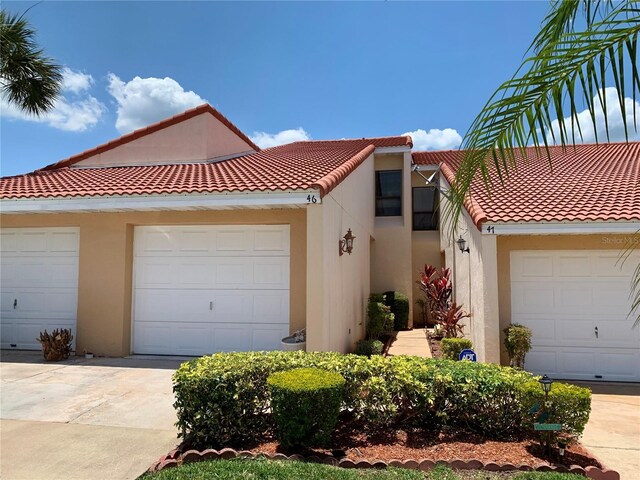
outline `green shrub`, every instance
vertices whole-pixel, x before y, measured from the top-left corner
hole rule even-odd
[[[401,293],[391,291],[384,294],[385,304],[389,307],[394,315],[394,325],[393,330],[397,331],[406,330],[409,328],[409,298]]]
[[[587,388],[580,387],[573,385],[554,382],[550,391],[545,411],[550,415],[544,423],[558,423],[563,425],[563,432],[576,439],[581,435],[588,420],[591,409],[591,391]],[[536,421],[538,413],[534,414],[529,413],[530,409],[535,405],[542,407],[544,403],[544,393],[538,381],[533,379],[520,386],[519,391],[521,397],[520,402],[525,422],[526,428],[533,429],[533,425]]]
[[[533,333],[529,328],[519,324],[511,324],[502,331],[505,333],[504,344],[510,359],[510,366],[524,369],[525,357],[531,348],[531,341]]]
[[[367,309],[367,313],[368,319],[366,331],[368,339],[376,340],[386,334],[390,334],[393,332],[394,316],[391,312],[390,308],[383,303],[376,301],[377,296],[371,294]]]
[[[200,358],[182,364],[173,376],[178,426],[195,446],[202,447],[242,447],[249,440],[256,439],[274,431],[274,423],[271,415],[267,379],[272,373],[299,368],[317,368],[338,373],[345,379],[343,407],[368,428],[385,428],[391,425],[433,428],[439,426],[449,426],[467,431],[478,432],[489,438],[502,439],[524,431],[532,431],[534,418],[529,412],[530,407],[542,398],[542,391],[534,376],[524,371],[496,365],[401,356],[394,357],[347,355],[330,352],[297,352],[256,352],[217,354]],[[555,382],[550,396],[552,420],[564,424],[567,433],[575,437],[581,435],[590,410],[590,390]]]
[[[364,339],[356,342],[355,354],[370,357],[373,355],[380,355],[383,353],[384,345],[381,341],[377,340],[370,340]]]
[[[459,355],[462,350],[468,349],[472,349],[472,344],[471,340],[464,338],[443,338],[441,342],[442,351],[445,358],[452,360],[459,360]]]
[[[344,392],[345,380],[340,374],[315,368],[301,368],[277,373],[268,377],[267,381],[271,398],[271,404],[276,426],[277,437],[284,448],[306,447],[322,447],[327,445],[338,418]]]

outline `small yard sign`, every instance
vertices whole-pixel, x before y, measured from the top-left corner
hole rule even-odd
[[[534,423],[534,430],[539,431],[560,431],[562,430],[562,426],[563,425],[559,424]]]
[[[473,350],[469,349],[465,349],[460,352],[459,356],[459,360],[467,360],[472,362],[476,362],[477,361],[476,354]]]

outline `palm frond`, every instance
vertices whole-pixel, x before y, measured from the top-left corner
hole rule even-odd
[[[531,56],[525,59],[515,75],[499,87],[473,122],[462,142],[463,157],[449,191],[450,201],[442,213],[444,222],[454,236],[465,203],[469,198],[472,182],[480,179],[489,192],[493,181],[502,182],[516,164],[516,150],[524,160],[530,154],[525,147],[533,146],[536,155],[545,155],[551,160],[548,145],[558,144],[564,147],[583,140],[583,133],[578,118],[580,104],[586,105],[594,128],[596,142],[600,141],[597,135],[596,113],[601,109],[604,114],[604,131],[608,140],[610,130],[605,89],[612,82],[618,91],[617,102],[622,113],[625,130],[636,129],[635,112],[633,125],[627,125],[625,96],[632,95],[634,102],[640,89],[640,79],[637,62],[638,35],[640,31],[640,9],[636,0],[620,3],[570,0],[554,3],[529,51]],[[584,27],[578,31],[573,31],[580,11],[584,13]],[[640,289],[640,266],[634,277],[635,293]],[[640,302],[636,294],[634,308],[638,313]]]
[[[35,31],[31,28],[24,15],[10,14],[3,9],[0,13],[0,90],[8,101],[27,113],[35,115],[40,115],[51,109],[60,93],[62,78],[61,67],[45,55],[43,50],[39,48],[35,40]]]

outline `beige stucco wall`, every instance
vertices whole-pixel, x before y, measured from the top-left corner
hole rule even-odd
[[[496,236],[482,235],[465,211],[459,220],[455,234],[452,239],[450,227],[446,225],[441,228],[441,247],[445,254],[445,266],[452,269],[453,293],[453,300],[471,315],[465,322],[464,336],[471,339],[480,362],[500,363],[500,351],[497,252]],[[455,240],[461,236],[466,240],[470,253],[460,252]],[[441,208],[444,212],[448,207],[448,200],[441,195]],[[444,179],[439,180],[445,191],[450,188]]]
[[[370,239],[373,232],[374,210],[374,158],[372,154],[339,185],[322,199],[322,204],[307,206],[307,350],[351,352],[355,342],[364,336],[366,315],[366,301],[370,292]],[[339,241],[350,227],[355,237],[352,255],[339,255]]]
[[[144,136],[97,155],[88,158],[74,165],[74,167],[88,167],[122,165],[156,164],[171,163],[186,163],[228,156],[253,150],[253,148],[229,129],[216,118],[206,112],[189,119]]]
[[[403,183],[402,216],[392,217],[375,217],[371,261],[371,291],[377,293],[382,293],[386,291],[395,291],[408,295],[410,307],[409,320],[413,321],[413,283],[414,279],[412,259],[412,220],[411,187],[411,153],[397,153],[399,154],[376,155],[375,162],[375,170],[396,170],[401,169],[403,173]],[[375,184],[372,193],[375,213]]]
[[[147,225],[289,224],[291,239],[290,314],[292,331],[305,326],[306,308],[306,289],[307,233],[305,209],[284,209],[280,210],[193,211],[179,212],[156,212],[3,215],[0,219],[1,227],[55,227],[74,226],[80,228],[80,244],[77,331],[77,350],[81,351],[86,348],[99,355],[119,356],[131,354],[131,320],[133,240],[134,226]]]
[[[413,307],[414,305],[413,315],[414,323],[418,323],[422,322],[421,315],[421,310],[415,303],[422,295],[417,283],[419,277],[419,273],[423,270],[426,263],[437,267],[441,266],[440,231],[412,231],[411,235],[412,253],[412,269]],[[411,187],[425,187],[425,180],[414,171],[411,175]],[[432,172],[426,172],[427,177]]]
[[[512,251],[517,250],[622,250],[633,234],[594,234],[592,235],[546,235],[498,236],[497,241],[497,259],[499,303],[499,326],[501,337],[500,345],[501,349],[500,359],[503,364],[508,364],[508,357],[504,349],[502,329],[506,327],[511,321],[511,291],[510,268],[510,255]]]

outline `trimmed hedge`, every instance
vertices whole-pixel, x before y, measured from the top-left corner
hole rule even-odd
[[[459,360],[459,356],[462,351],[463,350],[472,348],[472,344],[471,340],[464,338],[442,338],[441,343],[442,351],[445,358],[452,360]]]
[[[377,301],[377,296],[371,294],[367,308],[367,317],[368,317],[366,329],[367,335],[367,339],[374,340],[378,340],[381,336],[390,334],[393,332],[394,324],[394,317],[389,307],[384,304],[384,303]]]
[[[177,425],[196,447],[244,447],[246,443],[274,430],[267,379],[273,373],[296,368],[317,368],[341,374],[346,380],[342,410],[348,410],[369,428],[381,428],[396,425],[432,428],[446,426],[479,433],[489,438],[503,439],[526,430],[531,432],[534,419],[528,410],[541,399],[542,391],[533,375],[520,370],[488,364],[400,356],[396,357],[345,355],[329,352],[268,352],[222,353],[200,358],[182,364],[173,376]],[[567,432],[575,437],[581,434],[587,421],[590,407],[590,390],[555,382],[550,397],[550,421],[563,423]]]
[[[407,296],[398,292],[389,291],[384,293],[385,305],[389,306],[394,316],[394,325],[393,329],[396,331],[408,330],[409,326],[409,300]]]
[[[375,340],[370,340],[364,339],[360,340],[356,343],[355,354],[370,357],[373,355],[381,355],[383,351],[384,347],[383,341]]]
[[[275,373],[267,379],[278,439],[284,448],[309,447],[322,447],[326,446],[336,425],[341,406],[345,383],[345,379],[340,374],[315,368],[302,368]]]

